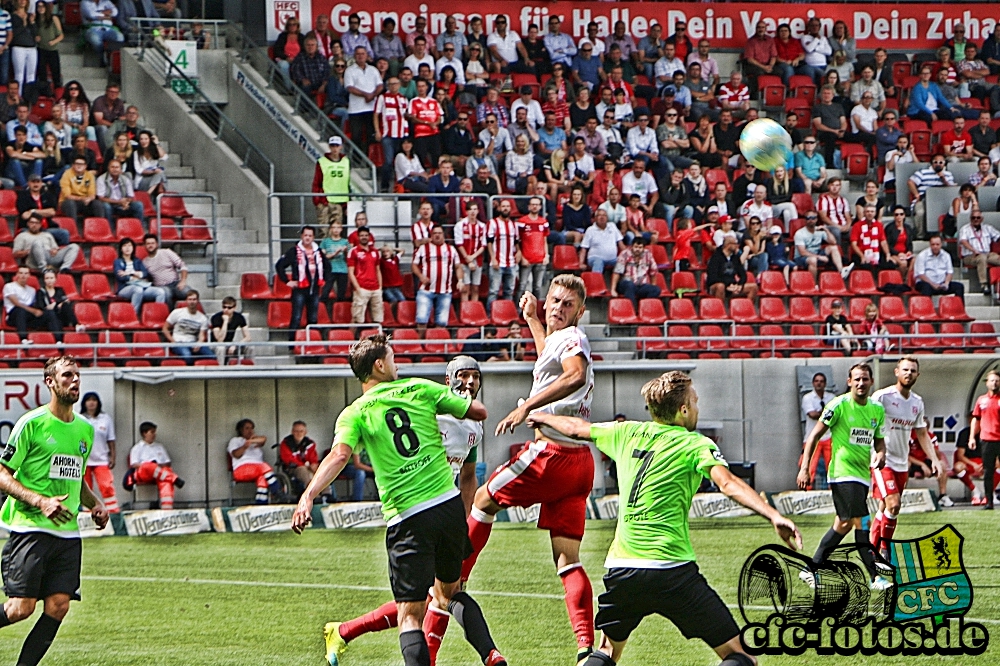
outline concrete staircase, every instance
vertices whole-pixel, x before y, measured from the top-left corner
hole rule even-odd
[[[202,256],[201,248],[196,246],[179,246],[175,248],[188,264],[191,273],[189,283],[200,292],[206,312],[219,311],[221,299],[226,296],[239,297],[240,278],[244,272],[267,272],[269,265],[267,238],[260,238],[259,231],[247,229],[243,218],[233,217],[232,204],[219,201],[216,208],[218,271],[215,281],[211,285],[212,259],[211,248]],[[100,65],[98,56],[82,45],[76,35],[69,34],[59,47],[64,82],[75,80],[81,83],[91,101],[102,94],[109,80],[108,70]],[[162,146],[168,154],[166,170],[169,190],[175,192],[206,192],[206,179],[198,176],[198,165],[185,163],[181,155],[170,150],[170,128],[159,128]],[[212,205],[206,198],[185,200],[186,209],[195,217],[211,221]],[[259,328],[254,338],[267,339],[265,323],[262,319],[250,322]],[[142,100],[131,99],[127,90],[122,90],[122,97],[126,104],[135,104],[143,112]]]

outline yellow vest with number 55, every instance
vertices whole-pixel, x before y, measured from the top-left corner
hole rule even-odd
[[[335,162],[323,155],[318,161],[323,177],[323,192],[328,193],[343,193],[345,196],[327,196],[329,203],[336,204],[347,202],[350,182],[350,162],[347,158],[342,156],[340,160]]]

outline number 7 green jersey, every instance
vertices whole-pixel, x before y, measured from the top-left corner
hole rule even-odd
[[[696,560],[690,540],[688,517],[693,497],[704,478],[709,477],[712,466],[728,465],[714,442],[697,432],[692,432],[683,427],[646,422],[592,424],[591,437],[598,448],[616,462],[620,494],[616,532],[605,563],[605,567],[650,568],[667,568]]]
[[[370,458],[382,503],[383,516],[390,526],[413,515],[458,495],[436,417],[440,413],[464,418],[472,402],[471,398],[458,395],[445,385],[418,378],[408,378],[379,384],[353,402],[337,418],[333,445],[344,444],[355,450],[364,445]]]

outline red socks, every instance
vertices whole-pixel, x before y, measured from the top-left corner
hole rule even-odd
[[[959,480],[971,491],[975,490],[972,478],[967,469],[964,469],[956,475]]]
[[[398,623],[397,607],[395,601],[391,601],[384,604],[377,609],[353,620],[342,623],[339,628],[340,636],[348,642],[366,633],[381,631],[396,627]]]
[[[892,539],[897,523],[897,516],[893,516],[887,513],[884,513],[883,518],[881,532],[881,537],[884,541],[887,548],[887,542]]]
[[[447,611],[440,610],[428,604],[427,610],[424,617],[423,629],[430,656],[430,662],[431,666],[435,666],[436,662],[436,658],[449,623],[450,615]]]
[[[869,529],[870,541],[873,547],[878,548],[881,535],[884,517],[884,513],[881,511],[877,511]]]
[[[561,569],[558,573],[562,581],[565,592],[565,601],[571,623],[579,648],[594,646],[594,627],[593,594],[591,583],[580,563],[576,563]]]
[[[468,534],[473,547],[473,552],[463,563],[461,581],[467,581],[479,555],[485,547],[490,535],[495,517],[473,507],[467,520]]]

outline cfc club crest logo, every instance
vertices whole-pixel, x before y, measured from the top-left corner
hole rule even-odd
[[[79,449],[81,454],[83,455],[87,453],[87,444],[85,440],[80,440],[79,445]]]
[[[283,30],[287,21],[293,18],[300,18],[301,4],[299,0],[275,0],[273,4],[274,8],[274,26],[279,32]]]
[[[963,536],[950,524],[919,539],[890,541],[888,562],[870,548],[856,545],[836,547],[821,564],[782,546],[763,546],[745,561],[739,580],[739,606],[745,622],[740,639],[749,653],[799,655],[812,648],[817,654],[853,655],[857,653],[891,655],[978,655],[984,653],[990,639],[985,625],[965,618],[973,603],[973,586],[963,563]]]

